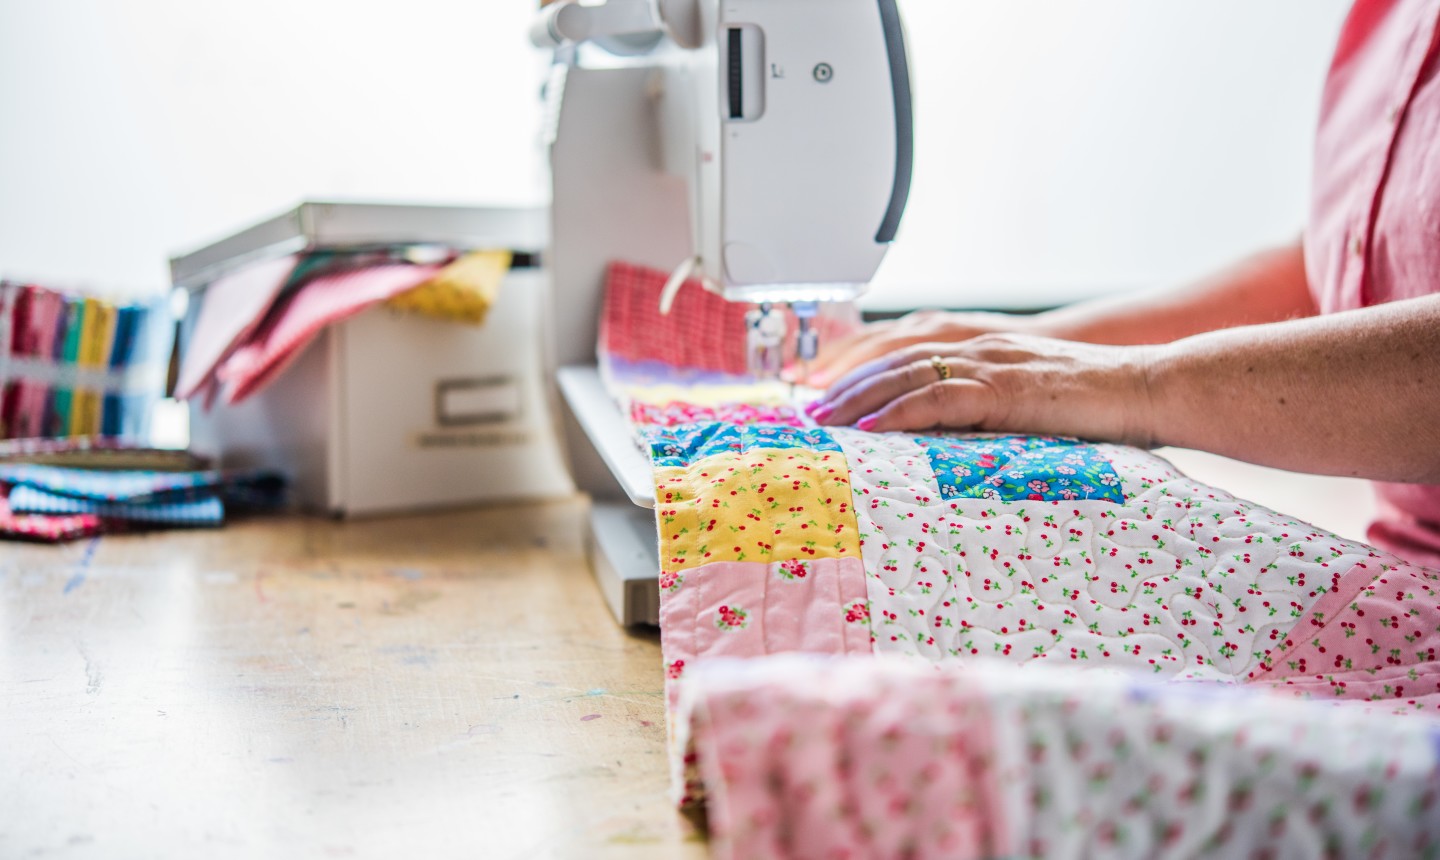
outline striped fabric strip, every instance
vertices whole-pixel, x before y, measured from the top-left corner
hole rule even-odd
[[[4,488],[0,488],[0,538],[48,542],[60,542],[94,535],[102,532],[103,524],[99,517],[92,514],[53,515],[17,513],[11,510]]]
[[[223,505],[217,496],[191,501],[166,504],[138,504],[122,502],[113,503],[64,497],[26,486],[17,486],[10,492],[9,501],[11,509],[17,513],[73,515],[86,514],[108,519],[179,526],[221,526],[224,521]]]

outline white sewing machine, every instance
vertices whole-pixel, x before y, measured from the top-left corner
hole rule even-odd
[[[564,0],[541,9],[531,31],[532,42],[556,50],[546,90],[553,185],[550,266],[555,317],[549,349],[570,414],[565,431],[576,483],[593,497],[591,559],[606,596],[623,624],[658,622],[658,563],[653,515],[653,495],[648,464],[631,440],[626,422],[605,393],[594,365],[605,265],[621,259],[672,272],[667,297],[690,275],[729,300],[756,303],[745,332],[752,371],[771,376],[780,370],[785,327],[776,307],[790,305],[798,321],[797,359],[809,359],[817,347],[812,321],[820,302],[850,302],[866,289],[898,227],[910,185],[913,135],[908,64],[896,0],[616,0],[590,5]]]

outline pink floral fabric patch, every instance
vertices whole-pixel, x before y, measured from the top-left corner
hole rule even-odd
[[[630,407],[630,421],[638,427],[650,426],[669,427],[707,422],[739,425],[768,424],[795,427],[806,427],[805,422],[794,407],[786,405],[756,405],[740,403],[725,403],[712,406],[673,401],[662,404],[655,404],[633,401]]]

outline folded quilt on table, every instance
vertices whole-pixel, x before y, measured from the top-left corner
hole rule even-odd
[[[1218,684],[1169,684],[1141,676],[1063,671],[1052,663],[1019,673],[998,660],[931,666],[913,660],[804,658],[793,655],[766,660],[708,661],[684,685],[677,712],[680,744],[710,790],[707,819],[716,857],[947,857],[1433,857],[1440,840],[1440,732],[1431,722],[1349,706],[1327,707]]]

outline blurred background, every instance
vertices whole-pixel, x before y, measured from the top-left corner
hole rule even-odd
[[[160,291],[168,285],[167,258],[309,198],[498,204],[543,202],[547,194],[537,95],[545,60],[524,38],[535,4],[518,0],[411,0],[403,5],[325,0],[126,0],[0,0],[0,275],[123,295]],[[908,23],[917,102],[917,159],[914,189],[900,236],[867,301],[875,309],[923,306],[1033,308],[1116,290],[1187,280],[1259,245],[1296,236],[1303,225],[1318,91],[1347,0],[1184,0],[1010,0],[999,2],[900,0]]]

